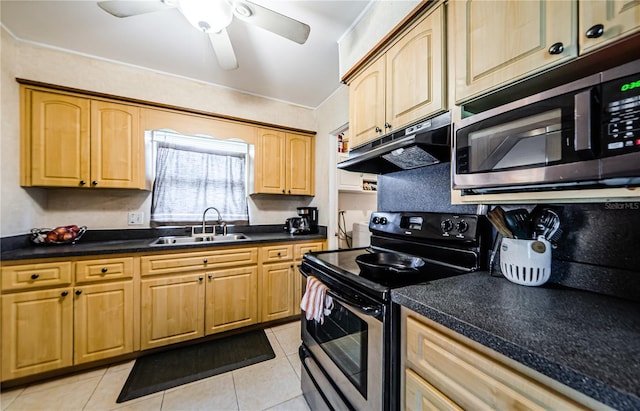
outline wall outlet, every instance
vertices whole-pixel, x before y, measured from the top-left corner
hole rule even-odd
[[[143,225],[144,213],[142,212],[129,212],[128,215],[128,225]]]

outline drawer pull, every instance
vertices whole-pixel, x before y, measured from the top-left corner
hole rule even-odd
[[[585,34],[587,38],[598,38],[602,36],[604,32],[604,26],[601,24],[596,24],[588,29]]]
[[[204,264],[207,264],[208,263],[208,259],[205,258],[203,261]]]
[[[75,294],[78,296],[82,294],[82,290],[80,289],[79,289],[75,291]]]
[[[281,252],[278,252],[277,255],[279,258],[281,256]]]
[[[31,275],[31,279],[34,280],[38,279],[39,278],[39,274],[35,273]]]
[[[104,266],[101,270],[102,273],[107,273],[108,271],[109,270],[105,267]]]
[[[564,51],[564,47],[562,42],[558,42],[551,45],[548,50],[549,54],[553,55],[557,55],[562,53]]]
[[[68,291],[64,290],[66,291],[61,292],[61,296],[64,297],[68,296]]]

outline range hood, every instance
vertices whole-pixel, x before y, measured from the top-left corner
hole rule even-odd
[[[422,120],[407,127],[388,134],[365,144],[354,148],[349,153],[349,158],[342,162],[338,163],[337,167],[344,170],[377,174],[384,174],[397,171],[413,169],[450,161],[450,130],[451,114],[447,112],[438,116]]]

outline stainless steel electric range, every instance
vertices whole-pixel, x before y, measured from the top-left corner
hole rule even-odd
[[[299,269],[304,277],[314,276],[328,287],[327,295],[332,296],[334,307],[321,324],[302,315],[300,357],[303,365],[302,388],[305,398],[312,409],[363,410],[389,410],[398,408],[399,358],[399,309],[391,303],[391,289],[420,283],[427,287],[431,281],[479,270],[486,249],[488,226],[484,217],[471,214],[460,215],[441,213],[411,212],[374,212],[370,218],[371,246],[366,248],[306,253]]]

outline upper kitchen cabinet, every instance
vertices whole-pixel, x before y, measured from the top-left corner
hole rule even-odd
[[[300,134],[260,128],[258,132],[258,143],[256,148],[255,173],[255,193],[268,194],[307,195],[314,195],[315,186],[314,177],[314,140],[311,136]]]
[[[640,2],[635,1],[597,0],[579,2],[579,28],[580,54],[584,54],[609,44],[623,37],[640,31]]]
[[[463,0],[450,2],[453,12],[453,40],[451,44],[455,54],[455,103],[461,103],[485,93],[577,57],[577,1],[477,1]]]
[[[446,110],[446,86],[444,82],[445,47],[444,24],[444,5],[439,5],[420,17],[398,36],[394,38],[392,43],[365,68],[359,72],[349,81],[351,148],[356,147],[428,115]]]
[[[139,129],[139,109],[133,106],[91,99],[77,95],[32,89],[23,87],[21,91],[22,105],[21,186],[107,188],[144,188],[144,174],[143,139]]]

